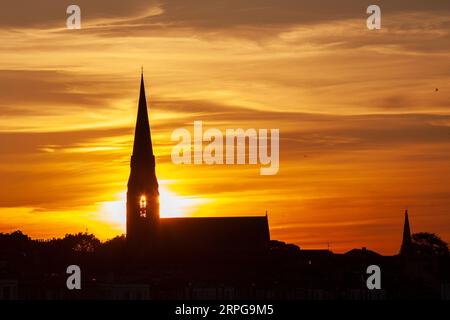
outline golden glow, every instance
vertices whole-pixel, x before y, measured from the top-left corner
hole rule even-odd
[[[146,206],[146,199],[145,195],[142,195],[140,198],[140,208],[143,209],[141,208],[146,208],[147,204]]]
[[[147,204],[146,197],[145,195],[141,195],[140,200],[140,206],[139,210],[140,214],[140,217],[144,217],[143,218],[147,217]]]
[[[113,225],[124,233],[126,229],[126,190],[125,190],[115,196],[116,200],[111,201],[107,201],[100,204],[99,219],[104,221]]]
[[[170,191],[168,187],[164,185],[160,185],[159,189],[160,195],[160,218],[180,217],[184,217],[192,215],[192,213],[200,209],[201,205],[208,203],[208,200],[195,196],[183,196],[179,195],[174,192]]]
[[[190,216],[204,205],[210,202],[206,199],[194,196],[185,196],[179,195],[172,191],[165,184],[160,184],[159,188],[160,196],[160,218],[179,217],[183,217]],[[109,223],[124,234],[126,225],[126,190],[118,194],[114,198],[117,200],[101,202],[98,217],[99,220]],[[144,195],[140,199],[140,208],[146,208],[146,199]]]
[[[205,12],[205,16],[172,21],[178,17],[165,14],[166,5],[107,15],[118,19],[113,23],[103,17],[83,21],[83,30],[65,31],[60,16],[46,25],[31,23],[33,10],[17,9],[19,13],[12,26],[0,27],[0,232],[21,230],[35,238],[49,238],[88,229],[103,240],[125,232],[126,208],[126,187],[139,92],[140,68],[144,64],[157,174],[160,184],[160,217],[261,215],[268,209],[272,238],[295,243],[305,248],[326,248],[329,242],[333,250],[340,252],[363,246],[384,253],[395,254],[400,246],[404,207],[409,206],[412,231],[436,232],[446,241],[450,241],[450,185],[441,182],[450,180],[450,119],[449,108],[450,94],[449,26],[446,12],[413,13],[400,11],[384,17],[382,30],[369,32],[360,16],[351,17],[352,9],[339,20],[324,16],[307,24],[293,21],[277,12],[277,23],[264,25],[264,18],[254,25],[242,26],[211,11],[202,9],[203,1],[197,1],[189,14]],[[205,127],[225,128],[280,128],[280,172],[274,177],[261,177],[256,166],[175,166],[170,159],[172,130],[190,126],[194,120],[202,120]],[[276,8],[259,6],[238,12],[251,14]],[[169,19],[152,22],[148,19],[135,19],[143,13]]]

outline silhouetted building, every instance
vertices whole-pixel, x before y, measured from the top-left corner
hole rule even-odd
[[[407,208],[405,211],[405,216],[403,234],[403,238],[400,251],[400,255],[403,256],[407,256],[411,255],[413,251],[411,235],[409,221]]]
[[[155,158],[153,151],[150,126],[148,116],[143,74],[141,76],[140,93],[131,166],[131,170],[128,183],[127,202],[127,240],[132,247],[139,248],[143,247],[158,248],[169,253],[177,251],[190,252],[194,251],[199,253],[211,251],[218,252],[259,252],[268,248],[270,237],[267,215],[254,217],[213,217],[191,218],[160,218],[159,207],[159,198],[158,183],[155,171]]]
[[[153,152],[147,108],[143,75],[141,75],[141,82],[139,102],[133,149],[130,166],[131,168],[128,182],[127,199],[127,240],[133,245],[141,245],[145,243],[154,243],[157,241],[156,236],[158,232],[159,218],[159,197],[158,184],[155,171],[155,158]]]

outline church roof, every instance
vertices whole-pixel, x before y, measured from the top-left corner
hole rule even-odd
[[[255,217],[205,217],[183,218],[161,218],[160,221],[161,240],[164,247],[179,247],[185,249],[189,248],[198,251],[220,250],[235,251],[243,251],[257,248],[264,249],[269,243],[270,237],[267,216],[257,216]]]

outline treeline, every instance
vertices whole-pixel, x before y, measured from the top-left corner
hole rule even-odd
[[[118,236],[110,240],[102,242],[92,234],[84,233],[68,234],[61,238],[57,238],[46,240],[34,240],[20,231],[16,231],[11,233],[0,233],[0,277],[25,275],[29,276],[47,274],[45,275],[59,274],[66,269],[68,265],[76,264],[85,267],[85,270],[100,271],[104,268],[106,270],[110,266],[116,266],[120,268],[126,260],[126,241],[125,236]]]
[[[0,252],[5,252],[12,250],[21,250],[26,251],[30,249],[42,247],[43,248],[53,248],[57,251],[63,251],[79,253],[90,253],[95,252],[103,248],[119,249],[125,246],[125,235],[117,236],[112,239],[102,242],[93,234],[86,233],[67,234],[62,238],[54,238],[46,240],[33,240],[28,235],[24,234],[20,231],[16,231],[11,233],[0,233]]]
[[[88,254],[96,252],[100,252],[114,254],[118,254],[124,250],[126,246],[126,239],[125,235],[117,236],[109,240],[102,242],[93,234],[80,232],[75,234],[67,234],[62,238],[56,238],[45,240],[34,240],[20,231],[16,231],[11,233],[0,233],[0,259],[2,254],[13,251],[18,251],[25,253],[31,250],[45,249],[52,251],[56,254]],[[449,255],[449,248],[447,243],[434,233],[422,232],[412,234],[412,246],[415,254],[419,256],[444,256]],[[295,245],[276,240],[271,240],[269,246],[272,251],[278,251],[296,253],[300,252],[300,248]]]

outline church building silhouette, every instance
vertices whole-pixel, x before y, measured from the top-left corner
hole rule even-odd
[[[156,164],[153,149],[145,91],[143,72],[141,77],[139,101],[130,173],[128,183],[127,198],[126,235],[129,246],[136,249],[143,248],[152,248],[164,252],[203,253],[216,252],[220,253],[243,254],[263,252],[269,248],[270,236],[267,214],[263,216],[245,217],[205,217],[173,218],[160,218],[160,210],[158,184],[155,168]]]

